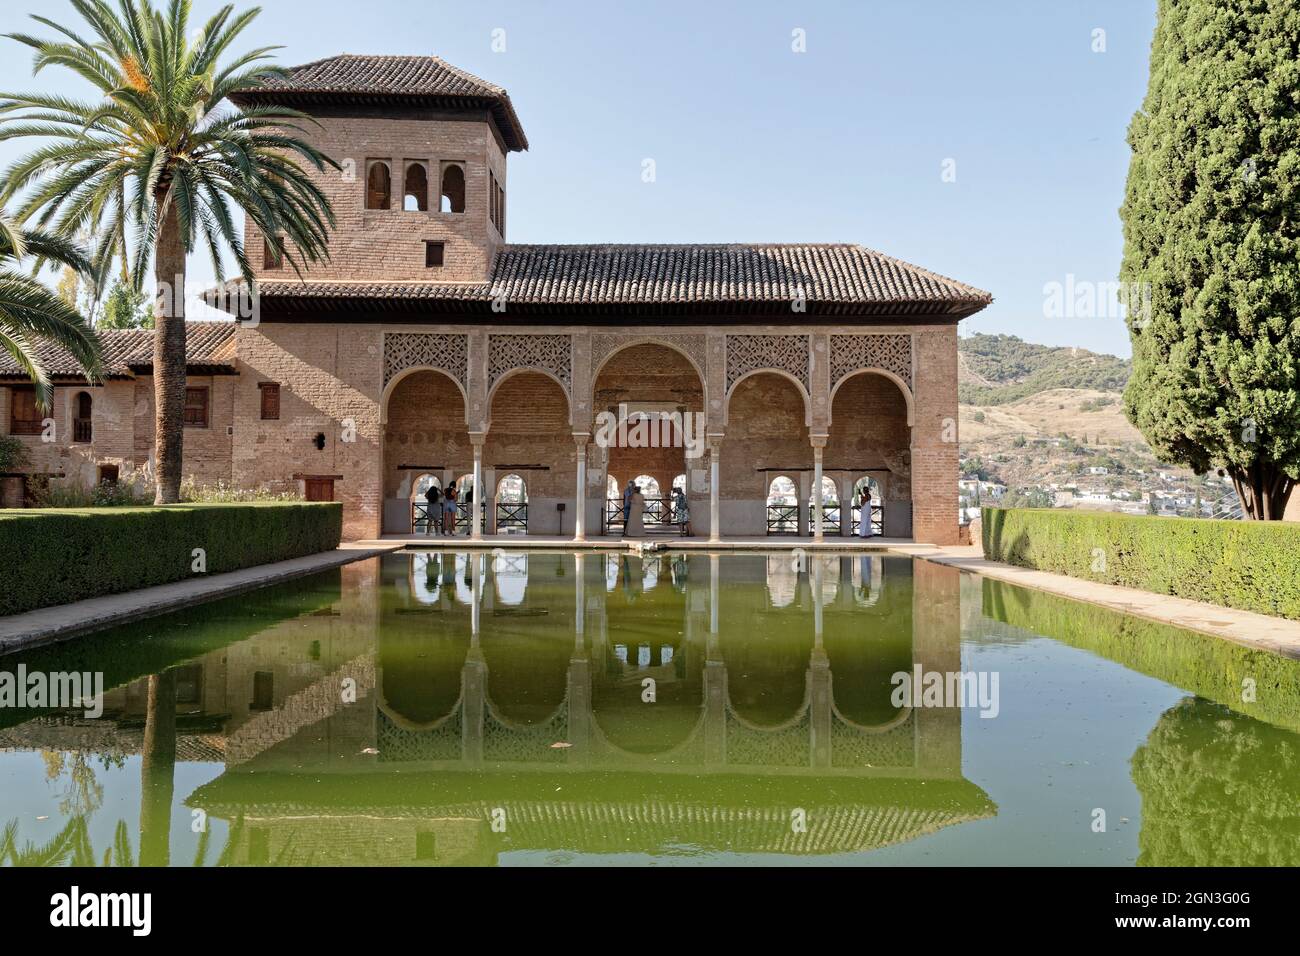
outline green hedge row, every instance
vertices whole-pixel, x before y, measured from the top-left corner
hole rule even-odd
[[[195,569],[195,549],[203,549],[207,576],[334,549],[341,540],[342,506],[336,503],[268,502],[264,503],[205,504],[146,507],[0,511],[0,616],[202,576]]]
[[[1293,619],[1300,619],[1300,523],[1165,518],[1064,510],[982,509],[982,536],[985,558],[1015,565]]]

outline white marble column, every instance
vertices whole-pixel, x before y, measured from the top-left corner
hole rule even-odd
[[[710,543],[720,542],[720,454],[721,436],[711,436],[709,441],[710,459]]]
[[[576,446],[577,482],[575,501],[575,525],[574,542],[585,542],[586,510],[587,454],[587,447],[590,436],[585,433],[573,433]]]
[[[824,540],[823,487],[823,456],[826,440],[826,436],[813,435],[811,440],[813,445],[814,459],[813,484],[813,540],[819,542]]]
[[[482,521],[484,498],[482,458],[484,439],[482,435],[471,435],[471,441],[473,445],[473,480],[471,510],[471,540],[481,540],[483,535]]]

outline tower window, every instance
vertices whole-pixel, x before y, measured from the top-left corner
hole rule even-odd
[[[424,163],[414,162],[408,164],[405,175],[404,201],[403,205],[404,211],[413,211],[428,212],[428,174]]]
[[[500,235],[504,236],[505,230],[504,226],[505,220],[505,199],[504,190],[499,184],[494,173],[490,171],[489,175],[490,179],[489,186],[490,199],[489,206],[490,220]]]
[[[445,243],[438,241],[426,241],[425,245],[426,253],[426,268],[441,268],[444,264],[444,257]]]
[[[264,271],[274,271],[282,269],[283,263],[283,257],[280,252],[271,241],[268,237],[263,239],[263,267]]]
[[[465,209],[465,175],[463,166],[455,163],[448,163],[443,165],[442,174],[441,197],[441,211],[447,213],[463,213]]]
[[[391,196],[391,173],[388,163],[381,161],[375,161],[370,165],[367,175],[366,209],[383,210],[389,209]]]

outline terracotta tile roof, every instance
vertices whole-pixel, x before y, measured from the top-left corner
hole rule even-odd
[[[812,311],[871,314],[933,313],[968,316],[993,301],[989,293],[860,246],[847,244],[724,245],[506,245],[499,251],[488,283],[405,283],[269,281],[260,285],[265,300],[432,301],[450,303],[489,303],[500,295],[508,305],[572,307],[581,306],[675,306],[786,305],[801,297]]]
[[[280,101],[306,103],[331,101],[370,102],[390,101],[421,102],[455,108],[489,109],[494,115],[510,150],[528,149],[527,139],[506,90],[458,68],[435,56],[407,56],[342,54],[287,69],[283,75],[267,77],[260,87],[240,92],[231,97],[239,104],[261,101]]]
[[[152,372],[154,330],[103,330],[98,333],[101,343],[105,378],[127,378]],[[187,323],[187,358],[190,368],[212,371],[234,370],[236,323],[225,321],[192,321]],[[70,354],[58,346],[47,342],[38,345],[38,355],[52,377],[83,378],[82,371]],[[24,378],[13,358],[7,353],[0,353],[0,378]]]

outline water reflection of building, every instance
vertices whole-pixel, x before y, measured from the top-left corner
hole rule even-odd
[[[679,845],[742,852],[819,853],[858,851],[895,843],[994,812],[986,796],[960,776],[960,712],[953,710],[896,710],[889,705],[889,674],[919,663],[927,669],[959,669],[957,572],[904,560],[833,557],[800,569],[761,557],[435,554],[392,558],[383,565],[384,598],[374,610],[373,692],[351,708],[325,702],[338,689],[333,678],[319,696],[319,721],[283,719],[284,736],[255,753],[228,752],[228,773],[193,794],[188,803],[238,823],[237,862],[482,863],[507,850],[661,851]],[[796,810],[807,815],[806,832],[791,822]]]
[[[661,853],[674,847],[800,854],[862,851],[903,841],[994,812],[986,795],[961,777],[960,712],[953,710],[897,710],[889,703],[890,674],[920,664],[927,670],[959,670],[958,572],[905,559],[835,556],[796,565],[789,556],[457,555],[403,555],[344,568],[343,598],[169,670],[176,684],[176,759],[223,762],[227,772],[186,801],[231,822],[234,862],[487,863],[509,850]],[[88,749],[138,752],[145,716],[147,679],[111,692],[107,719],[87,728],[47,719],[18,727],[28,746],[66,746],[74,730]]]

